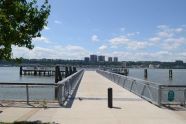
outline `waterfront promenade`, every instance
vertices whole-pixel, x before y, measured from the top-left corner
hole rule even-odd
[[[40,120],[43,122],[54,122],[64,124],[85,124],[83,123],[92,124],[186,124],[186,110],[183,109],[179,111],[175,111],[168,109],[164,108],[160,108],[144,100],[137,96],[114,83],[105,78],[94,71],[85,71],[84,75],[78,89],[75,100],[70,108],[59,108],[61,107],[42,109],[44,108],[35,108],[13,107],[4,108],[6,107],[0,107],[0,121],[6,122],[17,121],[33,121]],[[111,109],[107,107],[107,90],[109,87],[113,88],[113,99],[114,97],[113,104],[114,108]]]

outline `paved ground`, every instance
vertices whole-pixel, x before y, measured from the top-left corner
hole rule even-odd
[[[55,122],[63,124],[75,124],[73,123],[80,124],[120,124],[186,124],[186,111],[174,111],[162,108],[159,108],[152,104],[146,101],[126,90],[117,85],[98,74],[94,71],[86,71],[84,75],[76,95],[76,98],[71,108],[50,108],[46,109],[38,108],[26,108],[14,107],[4,108],[0,107],[3,112],[0,115],[0,121],[6,121],[8,122],[17,120],[18,121],[25,121],[23,120],[31,121],[40,120],[44,122]],[[113,87],[114,103],[114,109],[107,108],[107,88]]]

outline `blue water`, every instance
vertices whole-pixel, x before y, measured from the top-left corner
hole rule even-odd
[[[16,83],[54,83],[54,76],[30,76],[32,75],[23,76],[25,75],[21,76],[19,74],[19,67],[0,67],[0,82],[7,82],[7,83],[11,82]],[[169,79],[169,70],[167,69],[148,69],[148,78],[147,80],[162,84],[177,85],[186,85],[186,69],[173,69],[173,78],[171,79]],[[26,100],[26,90],[25,86],[21,87],[22,88],[15,86],[8,86],[0,85],[0,100],[6,100],[4,99],[11,100]],[[54,87],[29,87],[30,100],[53,100],[54,98]],[[137,78],[144,79],[144,69],[129,69],[129,76],[135,77]]]
[[[23,76],[25,75],[21,76],[19,74],[19,67],[0,67],[0,82],[7,83],[54,83],[54,77],[52,76],[32,76],[31,75]],[[26,100],[26,87],[24,86],[21,87],[19,86],[0,85],[0,100]],[[33,87],[29,86],[29,94],[30,100],[53,100],[54,98],[54,87],[50,86],[46,86],[38,87],[37,86]]]
[[[19,74],[19,67],[0,67],[0,82],[7,82],[22,83],[54,83],[54,77],[52,76],[33,76],[29,75],[23,76],[25,75],[21,76]]]
[[[147,80],[162,84],[177,85],[186,85],[186,69],[173,69],[173,76],[171,80],[169,77],[169,69],[148,69],[148,78]],[[136,77],[142,79],[144,79],[144,69],[129,69],[129,76]]]
[[[54,83],[54,76],[32,76],[31,75],[23,76],[25,75],[21,76],[19,74],[19,67],[0,67],[0,82],[8,82],[25,83]],[[182,85],[186,85],[186,69],[173,69],[173,77],[171,80],[169,77],[169,69],[148,69],[148,78],[147,80],[155,82],[162,84],[169,84]],[[144,69],[129,69],[129,76],[135,77],[137,78],[144,79]]]

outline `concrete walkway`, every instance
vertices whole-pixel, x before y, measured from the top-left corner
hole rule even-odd
[[[94,71],[86,71],[83,77],[80,85],[76,95],[76,98],[71,108],[50,108],[46,109],[30,108],[16,108],[12,107],[8,108],[0,108],[0,110],[4,109],[2,113],[0,113],[0,121],[4,121],[8,122],[17,120],[20,121],[24,120],[31,121],[40,120],[44,122],[55,122],[63,124],[105,124],[186,124],[186,111],[174,111],[166,109],[156,107],[156,106],[144,100],[130,92],[122,88],[116,84],[103,77]],[[114,103],[113,101],[114,109],[107,108],[107,90],[109,87],[113,87]]]

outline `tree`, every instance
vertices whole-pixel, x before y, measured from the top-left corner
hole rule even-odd
[[[50,13],[50,6],[47,0],[44,1],[41,6],[38,6],[37,1],[37,0],[26,0],[0,0],[0,59],[8,60],[12,58],[12,46],[25,47],[29,49],[33,49],[34,47],[32,43],[32,38],[39,37],[41,36],[41,31],[47,24],[47,19]]]

